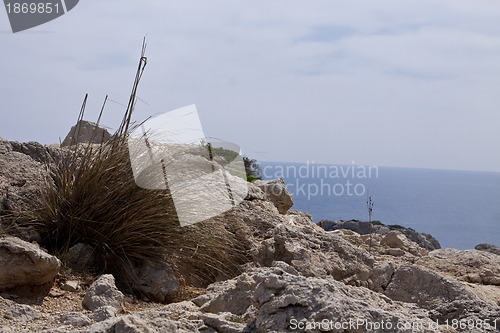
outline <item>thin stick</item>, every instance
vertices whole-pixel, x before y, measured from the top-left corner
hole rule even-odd
[[[133,86],[129,100],[126,112],[123,119],[119,129],[118,130],[118,135],[121,136],[128,133],[129,127],[131,120],[132,114],[135,107],[137,90],[145,68],[147,64],[147,57],[145,57],[145,53],[147,45],[146,38],[144,36],[143,43],[141,53],[141,57],[138,66]]]

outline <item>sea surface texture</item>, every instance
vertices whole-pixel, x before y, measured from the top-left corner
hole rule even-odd
[[[442,246],[460,249],[470,249],[481,243],[488,243],[500,246],[500,173],[382,167],[354,165],[333,165],[317,164],[313,162],[301,163],[260,162],[265,179],[283,178],[294,197],[295,203],[294,208],[311,213],[315,222],[325,219],[336,220],[347,220],[351,219],[368,220],[367,198],[371,196],[373,203],[372,220],[378,220],[385,224],[396,224],[412,228],[420,232],[430,233],[439,240]]]

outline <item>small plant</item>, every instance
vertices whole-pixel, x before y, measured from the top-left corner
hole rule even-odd
[[[368,217],[368,221],[370,224],[370,230],[369,247],[369,251],[371,251],[372,244],[372,240],[373,226],[371,223],[372,214],[373,210],[374,203],[371,196],[369,196],[368,195],[366,205],[367,203]]]
[[[253,159],[249,159],[251,158],[245,156],[243,159],[244,160],[245,168],[247,175],[247,180],[251,182],[262,179],[263,174],[260,166],[257,160]]]
[[[371,219],[373,210],[374,203],[371,196],[369,196],[366,203],[367,205],[368,215],[368,219],[369,223],[371,223]]]

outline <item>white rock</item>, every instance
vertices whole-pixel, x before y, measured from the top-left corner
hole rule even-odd
[[[9,236],[0,238],[0,268],[0,290],[4,290],[21,286],[30,286],[43,285],[53,283],[55,278],[59,272],[61,265],[58,259],[42,250],[38,245],[26,242],[18,238]]]
[[[66,281],[61,287],[61,289],[67,291],[74,292],[78,291],[79,287],[79,281]]]
[[[90,325],[92,322],[87,316],[79,312],[70,312],[61,316],[60,320],[63,324],[77,327],[86,326]]]
[[[111,306],[116,308],[120,308],[123,301],[124,297],[123,293],[118,290],[116,286],[114,277],[110,274],[105,274],[107,275],[102,275],[90,286],[85,295],[83,301],[83,306],[87,309],[91,310],[95,310],[103,306]]]
[[[103,321],[108,319],[111,318],[115,317],[118,311],[115,307],[111,306],[102,306],[93,311],[93,312],[90,318],[97,322]]]
[[[34,320],[40,318],[40,312],[27,305],[14,303],[4,312],[3,316],[4,318],[22,322],[26,323]]]
[[[266,195],[267,199],[271,201],[275,205],[278,210],[280,214],[286,214],[289,209],[293,206],[294,202],[291,194],[285,185],[284,180],[280,178],[281,179],[269,180],[257,180],[253,183],[261,189]]]

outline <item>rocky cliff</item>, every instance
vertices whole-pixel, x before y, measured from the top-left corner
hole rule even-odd
[[[0,240],[0,332],[295,332],[500,332],[500,256],[494,251],[441,249],[431,238],[425,237],[425,242],[417,236],[396,229],[368,234],[345,229],[327,231],[313,223],[309,214],[289,209],[292,199],[287,191],[279,181],[250,184],[248,197],[234,209],[212,219],[210,223],[223,225],[237,236],[248,255],[238,274],[213,283],[205,288],[194,287],[182,283],[182,277],[165,278],[171,271],[163,271],[161,279],[145,278],[144,282],[161,292],[162,288],[178,294],[169,304],[146,302],[117,289],[113,275],[75,275],[56,258],[37,245],[40,236],[18,225],[17,213],[37,208],[40,187],[48,186],[47,177],[54,151],[36,143],[21,144],[0,140],[0,221],[3,235]],[[84,265],[89,256],[77,256],[71,259]]]

